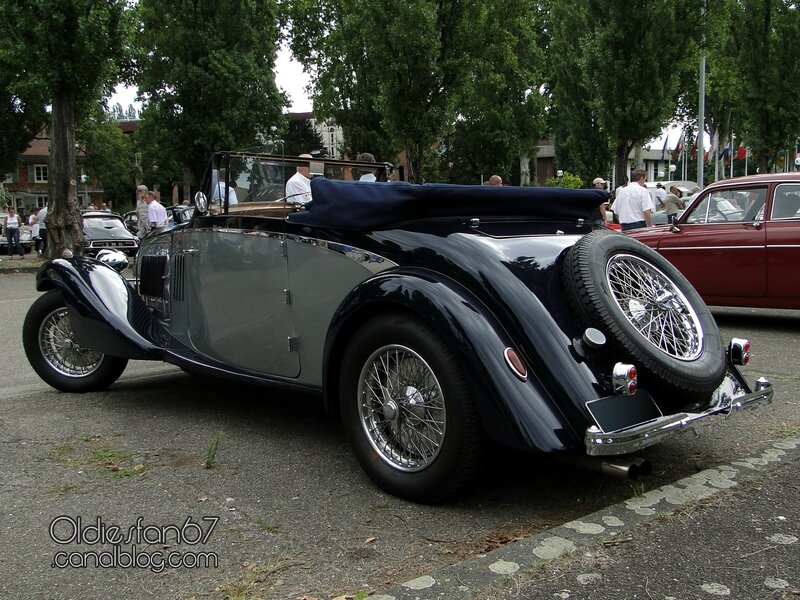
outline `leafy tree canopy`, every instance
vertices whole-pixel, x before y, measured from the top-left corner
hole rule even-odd
[[[275,129],[285,129],[285,117],[281,114],[287,99],[276,87],[273,73],[279,34],[275,0],[233,0],[223,3],[199,2],[192,0],[141,0],[136,7],[140,30],[136,38],[138,50],[136,80],[143,102],[141,137],[143,162],[149,168],[156,164],[162,176],[181,177],[185,169],[200,181],[211,152],[255,146],[258,138]]]
[[[92,106],[109,91],[122,75],[128,33],[125,0],[4,0],[0,5],[0,64],[3,74],[0,78],[4,94],[10,93],[10,103],[4,96],[4,106],[11,106],[17,139],[12,141],[12,148],[19,149],[21,135],[30,135],[46,106],[51,108],[51,146],[49,176],[50,207],[48,221],[49,251],[52,255],[68,248],[79,254],[83,249],[83,239],[76,195],[75,150],[75,125],[89,115]],[[20,114],[25,115],[20,126]]]

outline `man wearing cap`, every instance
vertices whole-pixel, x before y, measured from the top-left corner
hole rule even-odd
[[[592,224],[597,227],[605,225],[607,224],[606,205],[607,199],[604,199],[602,203],[594,210],[590,219]],[[605,190],[607,181],[600,177],[596,177],[592,183],[593,188],[596,189]]]

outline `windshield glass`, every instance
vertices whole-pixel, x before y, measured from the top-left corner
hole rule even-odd
[[[120,227],[125,228],[121,220],[117,218],[105,217],[85,217],[83,220],[83,224],[85,228],[102,228],[107,229]]]

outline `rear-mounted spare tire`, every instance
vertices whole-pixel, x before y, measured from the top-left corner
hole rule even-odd
[[[625,235],[605,230],[598,230],[586,235],[567,251],[562,266],[562,278],[569,303],[583,325],[597,328],[604,332],[620,355],[618,360],[634,362],[640,370],[640,387],[653,393],[660,404],[672,407],[684,406],[704,401],[721,383],[726,373],[725,349],[716,324],[708,308],[686,278],[665,259],[649,247]]]

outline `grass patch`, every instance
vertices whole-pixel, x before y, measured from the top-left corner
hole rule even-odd
[[[644,495],[647,491],[646,486],[644,482],[639,482],[631,484],[631,488],[633,497],[640,497]]]
[[[144,464],[130,464],[133,452],[123,451],[110,447],[97,447],[98,443],[102,438],[98,436],[85,434],[80,436],[77,444],[60,444],[51,449],[50,456],[71,468],[103,469],[112,479],[118,479],[140,474],[144,472]],[[52,490],[54,494],[61,495],[71,490],[67,489],[61,490],[57,487]]]
[[[215,467],[216,461],[216,457],[220,442],[224,434],[220,432],[214,436],[209,445],[204,463],[204,468],[211,469]]]
[[[65,461],[70,459],[74,451],[73,447],[71,445],[64,443],[66,444],[60,444],[51,449],[50,455],[54,458],[58,460]]]
[[[52,487],[48,492],[51,496],[62,497],[80,488],[80,483],[67,483]]]
[[[277,534],[281,533],[281,529],[279,526],[272,523],[263,518],[259,517],[255,517],[254,521],[261,532],[272,534]]]
[[[93,451],[90,458],[92,462],[105,465],[112,464],[126,460],[132,456],[132,452],[121,451],[111,448],[103,448]]]
[[[800,426],[794,425],[783,425],[779,431],[779,434],[783,437],[794,437],[800,435]]]
[[[303,564],[298,562],[294,562],[287,557],[272,558],[266,565],[244,561],[245,572],[238,578],[215,588],[214,592],[221,592],[226,600],[261,600],[270,596],[267,592],[272,588],[280,573],[291,568]]]

